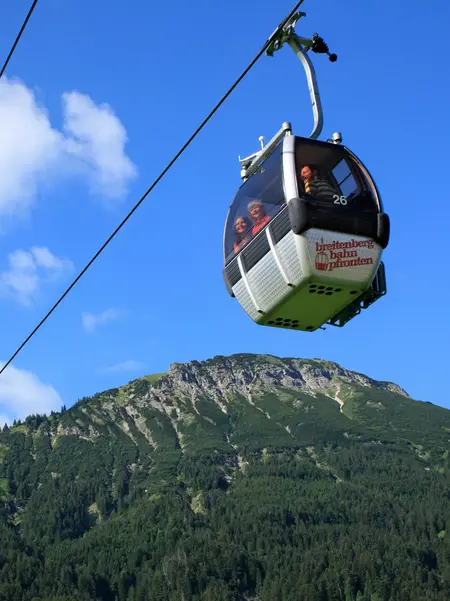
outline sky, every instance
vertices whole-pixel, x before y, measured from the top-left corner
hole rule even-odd
[[[222,235],[228,208],[241,182],[238,158],[258,151],[260,134],[269,140],[286,120],[292,123],[294,134],[309,136],[313,118],[303,69],[288,45],[270,59],[264,55],[67,297],[0,377],[0,422],[70,406],[79,399],[147,374],[165,372],[171,364],[237,353],[266,353],[284,357],[323,358],[376,379],[397,382],[414,398],[450,408],[446,383],[450,328],[447,322],[450,206],[446,183],[449,171],[448,62],[446,44],[450,7],[444,0],[422,3],[307,0],[301,8],[308,16],[297,24],[296,32],[307,37],[317,31],[339,57],[335,64],[322,55],[313,55],[324,112],[323,139],[340,130],[344,144],[361,158],[375,178],[391,221],[391,241],[383,256],[387,272],[388,294],[346,326],[308,333],[257,326],[228,294],[222,279]],[[0,360],[5,363],[243,70],[295,3],[290,0],[261,0],[257,6],[239,1],[171,3],[40,0],[0,85]],[[0,61],[6,56],[28,10],[30,0],[14,0],[0,9]]]

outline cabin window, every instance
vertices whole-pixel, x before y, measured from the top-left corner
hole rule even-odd
[[[248,244],[254,237],[260,233],[285,204],[282,177],[281,142],[267,159],[263,162],[257,172],[248,179],[240,188],[235,197],[227,220],[225,236],[225,245],[226,263],[230,260]]]

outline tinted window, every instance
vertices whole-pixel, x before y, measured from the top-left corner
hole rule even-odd
[[[340,189],[341,195],[345,196],[347,200],[358,193],[358,186],[351,171],[347,162],[343,158],[338,164],[332,171],[335,179]]]
[[[226,263],[230,260],[256,235],[263,229],[284,204],[284,195],[282,182],[281,143],[262,164],[258,171],[247,180],[241,187],[235,197],[229,214],[225,232],[225,247]]]
[[[375,204],[366,181],[358,166],[344,148],[333,144],[296,137],[296,168],[299,196],[307,195],[319,201],[323,201],[350,207],[357,203],[357,207],[366,208],[367,204],[373,208]]]

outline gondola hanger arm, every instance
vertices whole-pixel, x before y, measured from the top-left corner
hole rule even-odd
[[[328,44],[316,33],[310,38],[305,38],[300,36],[295,33],[294,29],[297,21],[307,14],[298,10],[284,26],[280,26],[272,35],[269,39],[269,44],[266,50],[266,55],[271,56],[286,43],[290,46],[302,63],[306,74],[313,112],[314,120],[313,129],[309,137],[311,139],[317,139],[322,131],[323,123],[323,113],[319,91],[314,67],[306,52],[310,50],[316,53],[328,54],[330,62],[337,61],[337,55],[329,52]]]

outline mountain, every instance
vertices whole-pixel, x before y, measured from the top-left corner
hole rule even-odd
[[[328,361],[243,354],[171,366],[167,373],[147,376],[77,402],[72,408],[47,416],[35,415],[0,433],[0,601],[442,601],[450,599],[450,544],[446,521],[450,518],[449,468],[450,410],[412,399],[399,385],[374,380]]]

